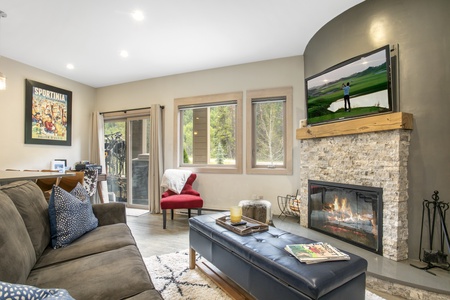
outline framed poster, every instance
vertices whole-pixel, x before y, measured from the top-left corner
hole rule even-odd
[[[25,144],[36,144],[55,145],[70,146],[71,144],[72,92],[34,81],[26,79],[25,120]]]

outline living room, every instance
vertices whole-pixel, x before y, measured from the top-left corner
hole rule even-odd
[[[293,111],[294,129],[298,128],[299,121],[306,118],[305,105],[304,79],[353,56],[370,51],[384,45],[399,45],[399,69],[400,111],[412,114],[414,119],[408,158],[408,256],[416,260],[419,256],[422,201],[430,198],[434,190],[439,190],[442,199],[447,200],[450,190],[448,183],[450,172],[448,165],[450,152],[443,150],[450,146],[450,137],[445,131],[450,122],[448,118],[450,107],[447,103],[450,71],[448,56],[450,46],[447,40],[449,33],[448,19],[450,11],[449,2],[445,0],[421,1],[389,0],[369,0],[352,7],[320,29],[309,42],[304,52],[295,56],[167,76],[96,88],[51,73],[4,56],[0,57],[0,71],[7,76],[7,89],[0,92],[0,99],[5,113],[0,121],[4,129],[2,154],[0,158],[0,169],[12,168],[23,169],[47,169],[52,159],[65,157],[70,164],[89,158],[91,113],[145,107],[155,104],[165,105],[165,168],[174,168],[172,147],[174,138],[173,103],[175,98],[268,88],[291,86],[293,90],[294,107]],[[24,144],[24,115],[25,79],[34,80],[73,91],[73,130],[72,147]],[[224,209],[240,200],[259,195],[272,202],[275,214],[279,213],[276,202],[277,196],[295,193],[301,179],[299,142],[293,135],[293,175],[255,175],[241,174],[198,174],[198,189],[205,201],[205,208]],[[7,47],[4,36],[0,35],[0,48]],[[5,19],[1,19],[1,28],[5,27]],[[14,16],[9,11],[8,19]],[[298,12],[300,17],[307,12]]]

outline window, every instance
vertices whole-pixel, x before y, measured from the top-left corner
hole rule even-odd
[[[292,174],[292,88],[274,88],[276,89],[255,90],[247,92],[247,104],[246,108],[247,124],[247,174],[284,174],[288,175]]]
[[[174,151],[175,159],[178,167],[191,169],[196,172],[242,173],[242,93],[229,93],[222,94],[175,99],[175,139],[174,143],[176,151]]]

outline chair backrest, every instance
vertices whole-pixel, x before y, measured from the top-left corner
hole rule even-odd
[[[191,173],[191,174],[187,180],[180,194],[186,193],[188,191],[193,190],[192,184],[193,184],[197,177],[198,176],[194,173]]]
[[[91,198],[96,192],[98,179],[98,170],[94,169],[86,169],[84,172],[84,181],[83,185]]]
[[[44,194],[47,192],[52,190],[53,185],[58,185],[59,183],[60,178],[59,177],[56,177],[52,178],[41,178],[36,180],[36,183],[41,189],[44,193]],[[59,172],[56,170],[52,170],[44,169],[40,171],[43,172]]]
[[[198,176],[194,173],[191,173],[186,182],[181,192],[180,191],[180,195],[185,194],[200,196],[200,193],[194,189],[193,189],[192,185],[196,179],[197,177]],[[178,195],[178,194],[170,190],[166,190],[162,195],[162,199],[163,198],[174,195]]]
[[[75,173],[75,176],[71,176],[63,177],[61,178],[59,183],[58,186],[65,190],[69,192],[73,190],[76,186],[79,183],[83,185],[84,179],[84,172],[80,171],[82,172],[72,172]]]

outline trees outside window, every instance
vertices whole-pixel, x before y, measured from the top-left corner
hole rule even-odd
[[[223,94],[175,99],[176,122],[175,126],[177,134],[175,143],[177,151],[175,151],[175,158],[178,163],[178,167],[192,169],[199,172],[242,173],[242,93],[229,93]]]
[[[286,101],[285,98],[270,99],[261,99],[252,103],[253,115],[253,127],[254,133],[253,146],[255,154],[254,157],[254,165],[257,166],[272,168],[276,166],[284,166],[285,146],[284,124],[285,106]]]
[[[199,108],[184,108],[180,110],[182,124],[180,132],[182,141],[183,165],[205,164],[208,165],[236,165],[236,128],[235,124],[236,114],[236,104],[228,104],[226,105],[215,105]]]
[[[247,104],[246,108],[247,128],[247,168],[246,172],[250,174],[292,174],[292,88],[277,88],[275,89],[255,90],[247,92]]]
[[[242,173],[242,156],[243,146],[242,141],[243,125],[242,110],[242,93],[232,93],[174,99],[175,109],[174,159],[178,168],[184,168],[199,172],[224,173]],[[292,87],[247,91],[246,116],[246,174],[292,174]]]

